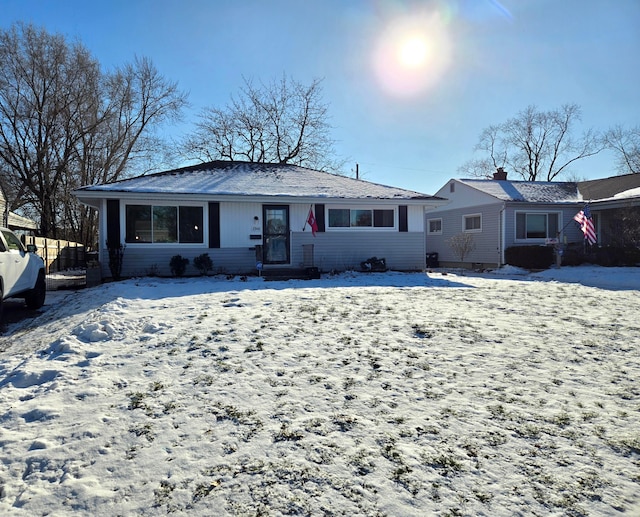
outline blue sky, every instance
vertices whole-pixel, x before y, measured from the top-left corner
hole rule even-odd
[[[245,77],[268,82],[286,75],[307,85],[315,78],[323,78],[323,96],[328,105],[338,155],[347,160],[344,172],[351,173],[358,162],[361,175],[367,180],[434,194],[449,178],[458,176],[457,168],[471,158],[482,128],[505,121],[532,104],[545,111],[570,102],[582,107],[584,128],[606,129],[617,124],[632,126],[640,124],[640,0],[304,0],[118,0],[106,1],[0,0],[0,26],[6,28],[17,21],[30,22],[83,43],[106,68],[124,64],[137,56],[149,57],[162,74],[188,92],[191,106],[186,123],[169,131],[178,134],[188,131],[199,110],[206,106],[225,106],[239,90]],[[606,153],[578,162],[572,171],[579,177],[591,179],[615,175],[613,155]],[[418,38],[400,54],[397,47],[413,32]]]

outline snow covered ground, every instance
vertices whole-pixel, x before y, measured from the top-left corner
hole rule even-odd
[[[311,281],[265,282],[258,278],[133,279],[74,292],[53,292],[38,317],[12,324],[0,338],[0,515],[279,515],[498,516],[529,515],[640,515],[640,269],[576,267],[530,274],[510,268],[490,274],[428,273],[345,274]]]

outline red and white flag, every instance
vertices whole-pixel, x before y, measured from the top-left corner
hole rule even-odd
[[[314,238],[317,231],[318,231],[318,227],[316,219],[314,215],[312,207],[310,207],[310,208],[307,220],[307,225],[308,223],[311,228],[313,237],[314,235]]]
[[[597,240],[595,228],[589,207],[587,204],[583,209],[575,215],[573,219],[579,223],[585,239],[592,245],[596,244]]]

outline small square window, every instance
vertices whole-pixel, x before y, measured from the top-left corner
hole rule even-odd
[[[442,220],[443,219],[440,218],[436,219],[429,219],[428,222],[428,233],[431,234],[441,234],[442,232]]]
[[[475,214],[471,215],[465,215],[464,217],[463,230],[466,232],[477,232],[481,231],[482,227],[482,220],[480,214]]]

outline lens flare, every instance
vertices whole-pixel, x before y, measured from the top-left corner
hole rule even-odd
[[[451,46],[446,24],[438,13],[423,13],[414,15],[406,14],[391,21],[382,32],[373,53],[372,63],[375,76],[378,82],[385,91],[393,96],[408,97],[418,95],[434,86],[446,71],[451,59]]]

